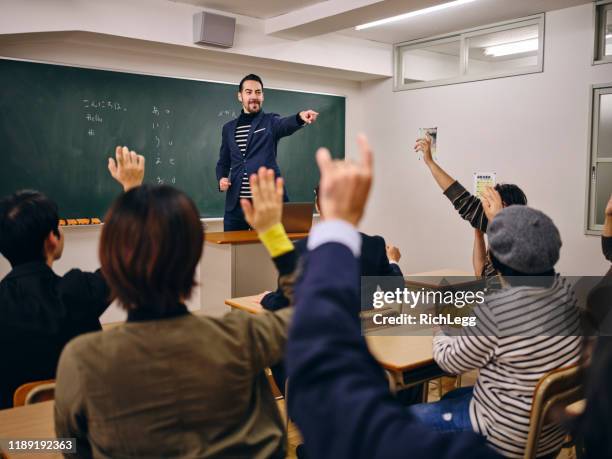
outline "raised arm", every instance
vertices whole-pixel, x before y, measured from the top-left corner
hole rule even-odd
[[[311,124],[315,122],[318,116],[318,113],[312,110],[306,110],[298,113],[298,114],[282,118],[276,115],[273,119],[273,128],[276,138],[279,139],[283,137],[291,135],[305,124]]]
[[[415,151],[421,151],[423,154],[423,158],[436,182],[445,195],[451,202],[462,218],[467,221],[475,228],[485,232],[487,227],[488,221],[486,216],[483,210],[481,201],[475,196],[471,194],[457,181],[443,170],[435,161],[432,156],[431,149],[431,138],[428,134],[427,137],[422,139],[418,139],[415,146]]]
[[[332,161],[327,150],[318,151],[317,158],[321,172],[320,203],[325,220],[314,228],[309,239],[304,272],[296,292],[296,311],[290,333],[286,359],[289,371],[289,413],[298,425],[303,436],[307,456],[319,458],[390,459],[412,457],[460,458],[498,457],[485,446],[483,439],[471,433],[443,436],[419,425],[391,394],[382,370],[370,353],[361,332],[359,317],[359,268],[357,259],[360,249],[360,238],[355,226],[361,218],[372,179],[372,157],[366,142],[361,139],[362,162],[358,164]]]
[[[283,178],[275,178],[274,170],[261,167],[258,172],[250,177],[250,183],[252,194],[252,202],[246,199],[240,201],[246,220],[252,228],[256,230],[261,241],[266,248],[282,276],[294,272],[296,257],[294,247],[287,235],[281,222],[283,203]],[[254,369],[259,370],[277,363],[282,355],[287,336],[287,326],[293,311],[290,309],[277,312],[259,315],[251,320],[251,329]]]
[[[424,161],[436,182],[442,191],[446,191],[456,180],[448,174],[437,164],[433,158],[431,150],[431,138],[428,133],[425,138],[417,139],[414,149],[418,152],[418,151],[422,152]]]
[[[475,276],[480,276],[483,274],[483,270],[486,263],[486,259],[487,255],[486,250],[486,246],[483,232],[476,228],[474,231],[473,260],[473,267]]]

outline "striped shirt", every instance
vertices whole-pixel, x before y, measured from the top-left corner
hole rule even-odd
[[[480,369],[470,406],[470,418],[473,429],[487,438],[488,442],[505,457],[523,458],[529,430],[529,420],[534,390],[540,378],[550,371],[577,363],[581,353],[582,338],[576,301],[572,288],[566,280],[556,275],[550,287],[524,286],[508,287],[487,296],[484,303],[474,310],[477,322],[476,327],[464,327],[458,336],[447,336],[440,332],[434,339],[434,359],[442,369],[456,375],[475,369]],[[559,425],[544,425],[539,441],[537,456],[549,454],[559,450],[564,440],[565,432]]]
[[[246,157],[247,140],[249,131],[251,127],[251,121],[253,117],[243,113],[239,117],[235,133],[235,141],[242,154],[244,160]],[[240,190],[240,198],[251,198],[252,196],[248,174],[247,175],[246,167],[241,181]]]
[[[470,194],[457,180],[444,191],[444,195],[450,200],[455,208],[463,219],[468,221],[474,228],[486,233],[488,224],[488,220],[485,214],[481,202],[479,198]],[[487,255],[486,261],[481,274],[482,278],[490,278],[496,276],[497,272],[493,266]]]

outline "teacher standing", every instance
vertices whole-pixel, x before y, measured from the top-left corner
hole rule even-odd
[[[277,177],[281,175],[279,167],[276,161],[278,140],[283,137],[291,135],[305,124],[311,124],[317,119],[318,113],[312,110],[302,111],[295,115],[282,118],[276,113],[264,113],[261,108],[264,100],[263,82],[258,75],[250,74],[242,79],[239,85],[237,96],[242,105],[242,110],[240,116],[224,125],[222,131],[222,141],[219,158],[216,168],[216,174],[220,192],[227,192],[225,204],[224,221],[224,231],[233,231],[250,229],[239,203],[241,198],[251,198],[249,177],[262,166],[274,170]],[[284,201],[289,200],[285,190]]]

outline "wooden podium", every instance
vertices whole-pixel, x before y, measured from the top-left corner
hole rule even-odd
[[[266,290],[272,291],[276,290],[278,274],[274,265],[267,251],[259,240],[255,231],[236,231],[232,232],[213,232],[205,234],[205,244],[202,261],[200,268],[202,313],[218,316],[230,310],[224,303],[227,298],[243,297],[260,293]],[[297,240],[308,236],[308,233],[288,233],[290,240]]]

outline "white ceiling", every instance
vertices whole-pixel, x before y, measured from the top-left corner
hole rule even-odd
[[[199,6],[203,8],[208,8],[235,14],[243,15],[263,19],[274,17],[312,5],[327,0],[169,0],[174,2],[191,4]]]
[[[448,33],[528,16],[557,9],[561,9],[591,2],[591,0],[477,0],[471,3],[421,16],[415,17],[378,27],[357,31],[352,28],[341,31],[342,34],[387,43],[396,43]]]
[[[369,22],[448,2],[449,0],[168,0],[175,2],[194,4],[201,7],[264,19],[266,34],[295,39],[301,39],[333,32],[339,32],[345,35],[386,43],[397,43],[466,29],[592,2],[592,0],[475,0],[474,2],[397,22],[360,31],[353,30],[355,26]]]

